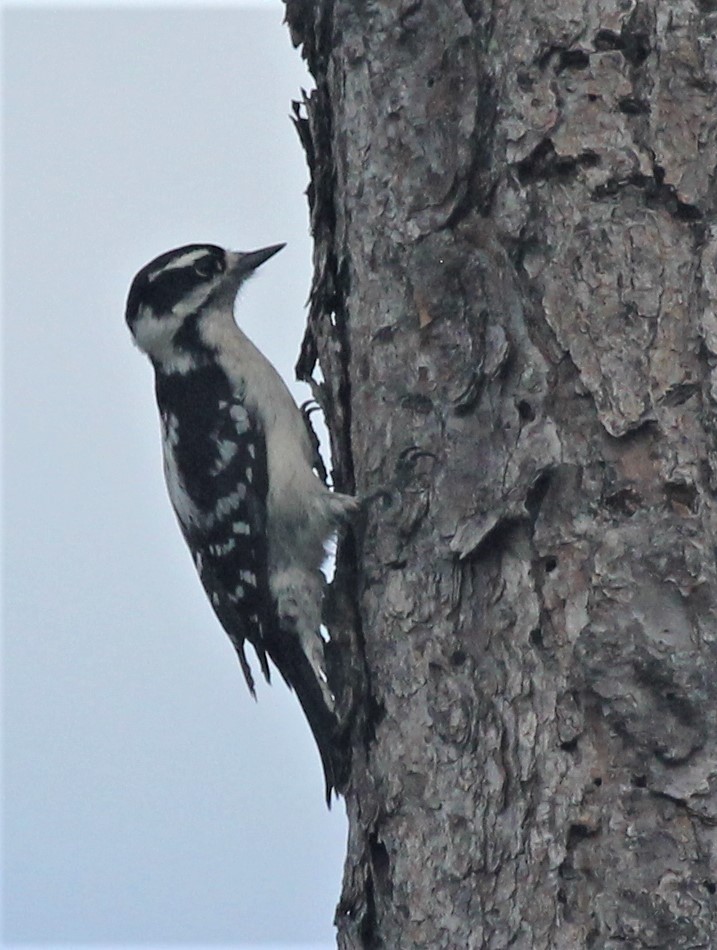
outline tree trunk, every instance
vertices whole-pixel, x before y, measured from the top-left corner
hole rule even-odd
[[[331,429],[336,481],[368,499],[357,542],[341,545],[337,586],[357,617],[331,630],[354,759],[348,784],[349,846],[337,921],[340,948],[717,948],[717,615],[717,441],[717,226],[717,5],[714,0],[558,0],[540,5],[524,0],[287,0],[287,19],[318,83],[297,120],[310,163],[315,277],[300,374],[307,377],[318,358],[326,382],[317,387]]]

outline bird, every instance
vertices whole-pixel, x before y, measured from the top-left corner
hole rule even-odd
[[[328,541],[358,508],[357,498],[331,490],[317,474],[314,444],[305,418],[276,369],[239,327],[233,313],[238,290],[255,271],[286,245],[277,244],[249,252],[230,251],[213,244],[188,244],[157,256],[136,273],[128,292],[125,318],[134,342],[152,363],[160,421],[164,475],[171,504],[209,602],[235,648],[249,691],[256,696],[253,674],[244,649],[247,641],[253,646],[263,676],[270,682],[270,660],[300,701],[316,742],[323,767],[327,803],[344,782],[345,756],[338,750],[336,706],[326,676],[321,625],[325,578],[321,569]]]

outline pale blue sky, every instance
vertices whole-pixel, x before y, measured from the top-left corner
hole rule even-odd
[[[164,494],[150,366],[132,346],[123,319],[124,296],[135,272],[151,257],[182,242],[209,241],[245,251],[285,240],[289,247],[263,267],[240,301],[239,322],[292,380],[311,274],[303,155],[289,118],[291,101],[309,81],[298,53],[291,46],[280,0],[202,8],[79,5],[47,7],[27,1],[4,9],[4,498],[5,546],[3,666],[3,944],[243,946],[333,945],[332,917],[340,889],[345,833],[343,802],[326,812],[319,761],[297,703],[281,684],[259,689],[259,703],[249,698],[232,649],[205,600]]]

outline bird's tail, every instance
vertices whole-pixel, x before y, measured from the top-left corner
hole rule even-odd
[[[326,801],[330,807],[332,791],[341,791],[345,786],[348,776],[349,761],[346,740],[342,735],[336,715],[327,701],[327,686],[317,680],[317,675],[296,634],[277,626],[265,640],[267,653],[289,687],[294,691],[305,714],[318,748],[324,773]]]

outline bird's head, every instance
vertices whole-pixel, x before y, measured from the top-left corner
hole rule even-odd
[[[201,315],[209,309],[225,309],[230,315],[237,292],[246,279],[262,264],[286,245],[278,244],[248,253],[228,251],[211,244],[193,244],[166,252],[145,265],[134,278],[127,299],[126,320],[137,346],[156,363],[172,362],[178,353],[191,347]]]

